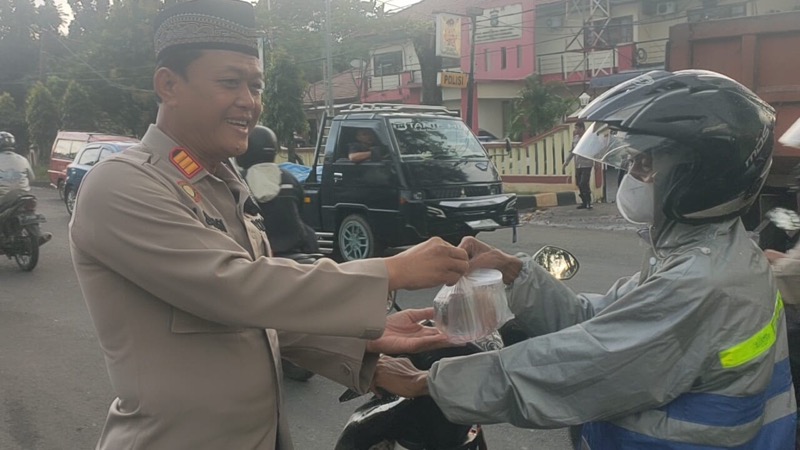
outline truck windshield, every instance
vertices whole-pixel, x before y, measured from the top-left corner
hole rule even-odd
[[[399,146],[400,155],[402,159],[450,159],[481,158],[485,159],[487,155],[480,143],[462,121],[457,119],[423,118],[389,118],[390,125]]]

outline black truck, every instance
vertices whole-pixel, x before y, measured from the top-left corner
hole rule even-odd
[[[384,249],[412,245],[437,235],[456,245],[463,237],[518,224],[515,194],[505,194],[500,176],[482,145],[456,114],[442,107],[388,104],[356,104],[340,110],[332,117],[326,115],[321,123],[311,173],[304,183],[305,201],[302,211],[303,220],[315,230],[322,251],[345,261],[380,256]],[[348,157],[358,131],[369,129],[375,141],[368,159],[356,163]]]

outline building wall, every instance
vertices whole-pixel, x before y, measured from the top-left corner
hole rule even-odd
[[[703,0],[662,0],[610,1],[610,18],[632,17],[632,40],[628,46],[618,44],[616,49],[591,51],[585,59],[582,24],[588,17],[588,12],[582,13],[574,8],[574,1],[556,2],[538,5],[535,20],[536,29],[535,46],[537,57],[537,70],[547,80],[560,79],[568,82],[584,80],[583,76],[576,76],[576,72],[589,71],[591,76],[600,76],[608,74],[603,68],[612,67],[611,73],[652,68],[663,68],[670,26],[699,18],[698,13],[703,7]],[[716,7],[720,10],[739,4],[746,15],[764,14],[773,11],[787,11],[800,8],[800,0],[719,0]],[[705,10],[713,16],[714,8]],[[588,0],[583,0],[583,4],[588,5]]]
[[[518,80],[523,79],[533,73],[535,65],[534,59],[534,4],[529,0],[488,0],[481,5],[485,13],[476,19],[475,72],[475,79],[479,81],[498,80]],[[465,17],[462,21],[462,47],[461,70],[465,73],[469,72],[470,58],[471,20]],[[502,64],[503,52],[505,52],[505,68]]]
[[[408,41],[400,44],[395,44],[377,48],[372,51],[371,60],[366,70],[366,74],[371,81],[367,92],[383,91],[397,89],[402,86],[401,74],[395,74],[384,76],[376,75],[376,69],[373,63],[377,55],[391,53],[399,51],[402,52],[402,67],[400,72],[408,72],[419,71],[420,65],[412,42]]]

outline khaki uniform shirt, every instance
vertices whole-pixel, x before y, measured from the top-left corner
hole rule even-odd
[[[115,395],[97,448],[106,449],[292,449],[280,399],[280,360],[282,356],[359,391],[367,390],[374,368],[375,356],[364,358],[365,341],[353,338],[375,338],[383,332],[388,284],[385,263],[376,259],[336,265],[326,258],[314,265],[301,265],[289,260],[270,257],[260,217],[245,213],[248,190],[227,166],[220,165],[212,175],[155,126],[150,127],[141,144],[97,165],[83,181],[70,227],[70,241],[74,266],[103,351]],[[282,330],[280,351],[276,329]]]

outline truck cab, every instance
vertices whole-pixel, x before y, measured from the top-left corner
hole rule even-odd
[[[350,106],[322,122],[312,169],[304,187],[306,194],[303,218],[316,231],[322,251],[334,253],[343,261],[379,256],[385,248],[412,245],[437,235],[456,245],[463,237],[518,224],[516,195],[503,193],[501,178],[482,145],[456,114],[444,108],[409,105],[366,104]],[[348,156],[359,132],[366,129],[374,136],[370,159],[353,162]]]

